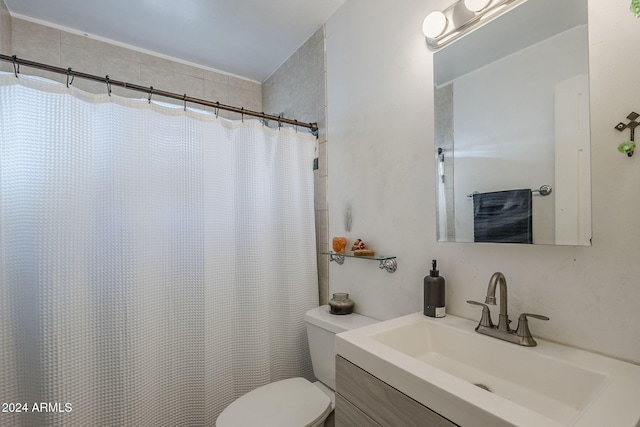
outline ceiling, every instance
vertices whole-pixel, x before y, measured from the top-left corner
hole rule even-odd
[[[93,36],[103,38],[261,82],[267,78],[317,30],[345,0],[186,0],[180,1],[150,0],[4,0],[12,15],[20,18],[43,21]]]

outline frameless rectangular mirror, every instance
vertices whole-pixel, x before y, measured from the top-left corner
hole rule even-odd
[[[591,199],[587,0],[528,0],[449,45],[434,53],[435,115],[435,136],[437,187],[437,233],[439,241],[472,242],[500,242],[589,246],[591,242]]]

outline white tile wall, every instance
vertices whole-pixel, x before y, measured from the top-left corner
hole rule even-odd
[[[7,7],[4,0],[0,0],[0,53],[6,55],[10,55],[12,50],[11,47],[11,18]],[[0,71],[9,71],[12,65],[1,61],[0,66]]]
[[[262,92],[260,83],[167,59],[81,35],[17,18],[7,19],[3,13],[0,39],[4,53],[6,37],[10,39],[12,46],[7,50],[21,58],[31,60],[100,76],[108,75],[112,79],[145,86],[152,86],[157,89],[245,108],[254,111],[262,111]],[[96,93],[107,90],[104,84],[75,78],[74,85],[85,90]],[[58,74],[23,67],[22,72],[43,76],[62,82],[66,81],[66,77]],[[131,97],[143,97],[147,95],[113,86],[113,94]],[[234,119],[240,118],[238,114],[222,112],[221,116]],[[167,102],[180,103],[178,100],[162,99]],[[0,13],[4,3],[0,0]],[[5,35],[8,26],[10,37]]]

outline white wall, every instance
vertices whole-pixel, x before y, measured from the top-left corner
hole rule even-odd
[[[523,311],[548,315],[552,320],[530,324],[535,335],[640,363],[640,228],[638,224],[640,172],[639,156],[630,159],[618,153],[615,147],[628,137],[613,128],[631,112],[640,110],[640,89],[636,70],[640,68],[640,55],[632,54],[640,37],[640,21],[629,13],[629,0],[589,0],[592,160],[593,247],[576,247],[451,243],[436,243],[433,119],[432,56],[420,31],[422,19],[431,10],[445,7],[450,2],[407,0],[399,4],[385,0],[348,0],[327,23],[328,167],[329,236],[346,235],[351,239],[362,238],[378,251],[398,256],[398,271],[392,274],[379,270],[373,261],[349,259],[341,266],[330,264],[330,292],[347,291],[356,300],[356,311],[382,320],[422,310],[422,281],[431,259],[436,257],[447,282],[447,308],[450,313],[478,320],[481,312],[464,301],[483,298],[491,273],[501,270],[507,277],[509,288],[509,308],[513,317]],[[344,217],[349,207],[353,214],[353,229],[346,233]]]

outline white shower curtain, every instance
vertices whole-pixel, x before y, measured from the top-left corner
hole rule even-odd
[[[0,75],[0,399],[4,402],[0,418],[1,426],[213,426],[218,413],[237,397],[262,384],[293,376],[312,378],[303,313],[317,304],[317,287],[312,166],[315,144],[313,136],[287,129],[271,130],[254,120],[232,122],[201,113],[113,96],[88,94],[67,86],[20,76]]]

